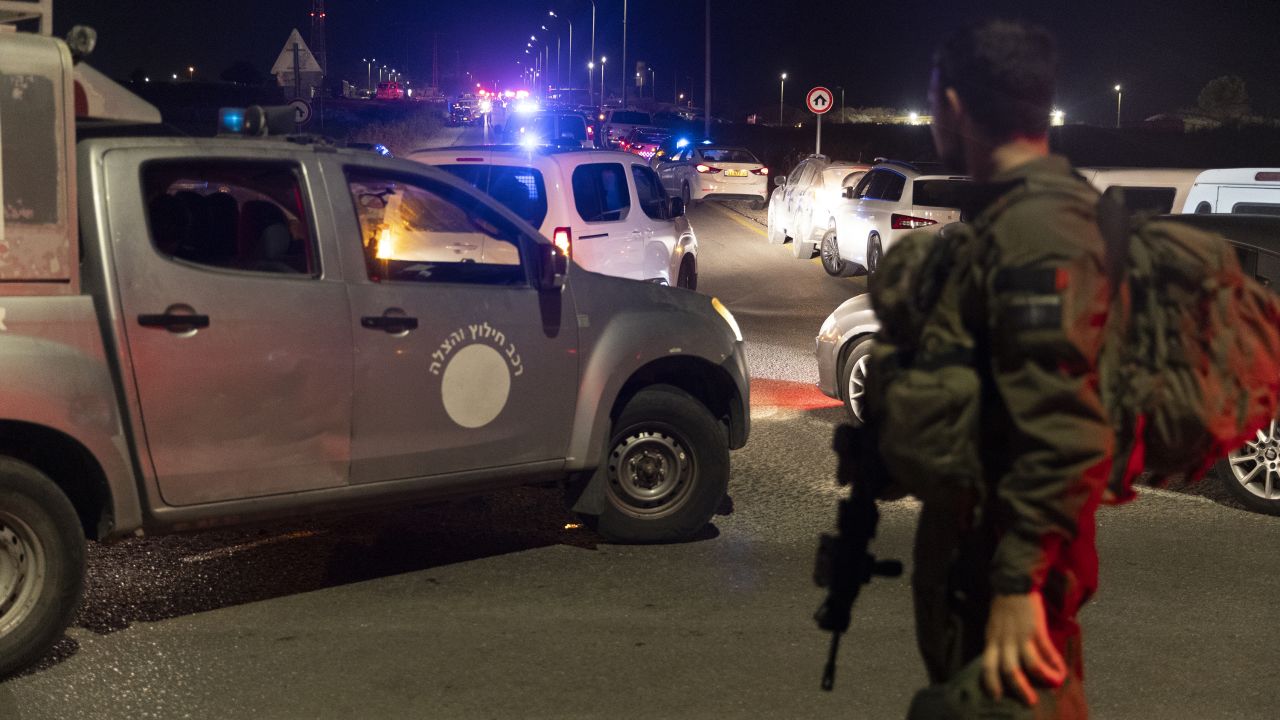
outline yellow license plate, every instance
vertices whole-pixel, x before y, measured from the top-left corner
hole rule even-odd
[[[725,175],[728,177],[747,177],[749,173],[745,170],[735,170],[731,169],[726,171]]]

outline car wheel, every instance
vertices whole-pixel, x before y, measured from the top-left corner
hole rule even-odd
[[[1280,515],[1280,439],[1276,436],[1277,424],[1274,420],[1269,427],[1258,432],[1257,438],[1217,463],[1216,471],[1233,497],[1251,510],[1272,515]]]
[[[842,355],[839,377],[840,381],[839,390],[841,399],[852,424],[860,427],[864,422],[864,402],[866,387],[866,373],[869,362],[873,336],[867,335],[847,343]]]
[[[756,211],[764,210],[767,206],[767,201],[762,198],[751,201],[750,208]]]
[[[883,249],[881,239],[878,233],[872,233],[868,240],[866,259],[866,269],[868,275],[873,275],[877,271],[879,263],[883,255]]]
[[[690,539],[708,523],[725,496],[729,474],[729,451],[723,427],[700,402],[684,391],[672,386],[657,385],[638,392],[626,405],[614,425],[609,448],[599,471],[605,473],[605,511],[597,518],[588,518],[603,537],[614,542],[643,543],[677,542]]]
[[[28,464],[7,458],[0,458],[0,679],[36,662],[63,633],[75,613],[82,595],[85,564],[85,542],[79,517],[70,501],[48,477]]]
[[[850,274],[851,264],[841,259],[837,242],[837,235],[835,229],[830,229],[824,235],[820,247],[820,256],[824,270],[833,277],[843,277]]]

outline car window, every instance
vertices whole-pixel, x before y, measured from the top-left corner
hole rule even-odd
[[[880,192],[880,198],[887,201],[897,201],[901,199],[903,192],[905,188],[906,178],[902,175],[892,172],[886,172],[887,179],[883,188]]]
[[[639,204],[645,215],[654,220],[668,220],[667,214],[666,195],[657,176],[650,168],[640,165],[632,165],[632,171],[636,185]]]
[[[1280,215],[1280,204],[1276,203],[1269,203],[1250,202],[1246,203],[1238,203],[1232,206],[1231,214],[1251,214],[1274,215]]]
[[[754,163],[758,164],[758,160],[753,154],[748,151],[740,149],[721,149],[717,148],[709,149],[705,148],[699,151],[702,159],[708,162],[735,163]]]
[[[561,116],[559,122],[558,137],[573,140],[579,142],[585,142],[588,138],[585,120],[578,116]]]
[[[870,171],[859,185],[854,197],[865,199],[879,199],[887,181],[887,173],[884,171]]]
[[[581,218],[587,222],[604,222],[619,221],[626,218],[629,213],[631,201],[624,167],[618,163],[596,163],[581,165],[575,169],[572,178],[572,184],[576,209]]]
[[[967,198],[971,194],[973,186],[971,182],[963,180],[917,180],[913,182],[913,205],[918,206],[946,208],[962,208],[968,205]]]
[[[1126,186],[1111,186],[1121,188],[1124,206],[1132,213],[1143,213],[1166,214],[1172,211],[1177,191],[1175,187],[1148,187]]]
[[[480,199],[446,184],[424,178],[359,169],[348,169],[347,179],[359,225],[368,275],[375,282],[394,281],[509,285],[524,284],[527,280],[520,258],[520,231]]]
[[[487,193],[505,207],[536,228],[540,228],[546,217],[548,210],[545,183],[542,173],[534,168],[520,166],[456,164],[436,166],[459,178],[481,191]]]
[[[319,276],[319,264],[312,237],[312,224],[304,199],[298,166],[291,163],[228,161],[180,161],[155,161],[142,166],[142,177],[152,244],[159,253],[170,258],[209,267],[278,274]]]

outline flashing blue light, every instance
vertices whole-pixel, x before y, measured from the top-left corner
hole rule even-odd
[[[521,146],[527,149],[533,149],[542,144],[538,138],[532,134],[525,134],[520,141]]]
[[[690,144],[688,139],[681,139],[677,140],[676,147],[679,149],[685,148]]]
[[[233,134],[242,134],[245,130],[245,110],[238,108],[223,108],[219,110],[219,127],[221,132]]]
[[[714,141],[707,139],[709,140],[705,140],[700,144],[705,145],[712,145]]]
[[[372,151],[380,155],[388,157],[392,157],[392,153],[385,145],[381,144],[376,144],[372,146]]]

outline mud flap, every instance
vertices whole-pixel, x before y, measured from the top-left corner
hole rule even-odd
[[[582,473],[570,479],[566,484],[566,504],[570,505],[571,511],[578,514],[594,516],[599,516],[605,512],[607,505],[606,488],[605,488],[607,468],[602,464],[596,471],[590,474]]]

